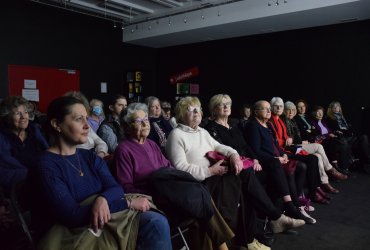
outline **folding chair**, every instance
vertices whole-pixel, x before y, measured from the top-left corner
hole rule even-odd
[[[27,239],[26,245],[27,249],[29,249],[36,250],[35,246],[33,236],[32,238],[32,233],[29,227],[31,218],[30,212],[27,206],[26,207],[26,203],[22,197],[22,192],[25,181],[21,181],[13,185],[13,186],[10,193],[10,197],[11,205],[13,209],[16,214],[18,220]]]
[[[190,230],[189,226],[195,222],[195,219],[187,219],[189,220],[185,220],[180,223],[176,225],[171,227],[171,239],[172,241],[176,239],[176,238],[180,236],[180,238],[183,244],[180,250],[190,250],[189,246],[184,235],[184,233],[188,232]]]

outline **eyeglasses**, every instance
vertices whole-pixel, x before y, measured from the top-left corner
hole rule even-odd
[[[226,102],[228,103],[222,103],[217,105],[218,107],[223,108],[230,108],[232,104],[231,102]]]
[[[256,110],[266,111],[267,112],[271,112],[271,108],[261,107],[263,108],[259,108]]]
[[[138,118],[134,119],[132,123],[136,124],[137,125],[142,125],[144,123],[149,123],[149,121],[148,117],[143,117],[145,118]]]
[[[188,113],[189,112],[195,113],[193,112],[197,113],[200,113],[202,111],[201,107],[195,106],[188,106],[187,111],[188,109]]]
[[[273,107],[278,108],[283,108],[283,105],[279,105],[275,104],[277,105],[272,105]]]
[[[13,115],[18,117],[22,117],[20,116],[25,117],[27,115],[29,115],[29,112],[27,111],[22,112],[20,111],[16,111],[18,112],[13,112]]]

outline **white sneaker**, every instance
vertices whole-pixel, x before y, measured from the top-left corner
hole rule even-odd
[[[289,230],[289,229],[299,227],[304,225],[305,223],[305,221],[300,219],[294,219],[283,214],[276,220],[271,220],[270,224],[271,226],[271,228],[274,233],[280,233]]]
[[[317,221],[306,212],[304,207],[299,207],[299,209],[301,213],[302,214],[306,217],[310,218],[310,219],[309,223],[307,220],[306,223],[309,224],[315,224]]]
[[[249,243],[248,246],[248,250],[271,250],[271,248],[261,243],[256,239],[254,239],[253,242]]]

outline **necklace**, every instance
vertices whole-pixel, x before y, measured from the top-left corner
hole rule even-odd
[[[77,151],[76,150],[77,159],[79,168],[78,168],[70,161],[65,157],[63,155],[63,159],[69,163],[79,174],[81,177],[85,175],[84,174],[81,168],[79,156]]]

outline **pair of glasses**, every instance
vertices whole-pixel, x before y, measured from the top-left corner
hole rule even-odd
[[[283,105],[272,105],[273,107],[278,108],[283,108]]]
[[[29,112],[27,111],[22,112],[20,111],[16,111],[18,112],[13,112],[13,115],[18,117],[22,117],[20,116],[25,117],[27,115],[29,115]]]
[[[232,104],[231,102],[226,102],[228,103],[222,103],[217,105],[217,106],[223,108],[221,107],[226,108],[230,108]]]
[[[199,113],[202,111],[201,107],[197,106],[188,106],[187,110],[189,111],[187,112],[191,112],[194,113],[192,112]]]
[[[267,108],[265,107],[263,108],[259,108],[258,110],[269,112],[271,112],[271,108]]]
[[[138,118],[133,120],[133,123],[137,125],[140,125],[144,123],[148,123],[149,121],[148,117],[143,117],[145,118]]]

